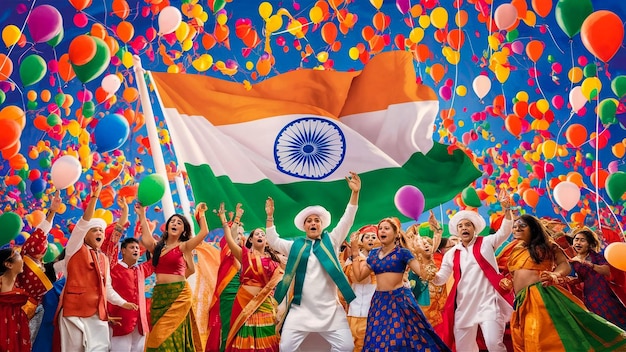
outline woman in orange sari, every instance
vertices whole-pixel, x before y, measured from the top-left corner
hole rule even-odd
[[[265,232],[259,228],[253,230],[250,234],[243,249],[231,236],[231,229],[226,220],[224,205],[222,202],[217,213],[224,227],[224,236],[233,255],[241,264],[241,271],[240,276],[241,284],[234,301],[231,317],[231,327],[226,342],[226,351],[246,351],[279,352],[279,336],[276,330],[276,303],[273,297],[274,288],[282,278],[282,271],[279,267],[280,259],[266,246]],[[234,223],[238,224],[243,213],[242,204],[237,204]]]
[[[570,266],[564,253],[549,237],[544,227],[536,217],[525,214],[515,221],[512,234],[517,241],[508,259],[508,268],[512,275],[512,285],[516,294],[511,324],[514,351],[624,351],[626,344],[626,332],[599,316],[588,311],[580,300],[560,286],[571,270]],[[503,288],[508,283],[501,281]]]

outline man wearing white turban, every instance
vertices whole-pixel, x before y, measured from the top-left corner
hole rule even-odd
[[[288,257],[285,273],[283,280],[276,288],[275,297],[278,303],[285,297],[292,281],[294,288],[293,300],[288,301],[288,311],[283,326],[280,345],[280,352],[297,351],[309,333],[317,333],[329,343],[333,352],[348,352],[353,350],[354,344],[345,311],[338,299],[337,292],[339,290],[348,303],[356,297],[343,271],[337,257],[341,244],[346,238],[355,218],[361,184],[359,176],[352,172],[346,179],[351,190],[351,196],[345,212],[335,228],[329,233],[322,231],[331,224],[331,214],[321,206],[311,206],[304,209],[296,216],[294,222],[297,228],[306,233],[306,238],[298,238],[292,241],[279,238],[274,225],[274,203],[270,197],[266,202],[266,239],[271,248]]]
[[[108,317],[106,309],[106,301],[127,309],[137,310],[137,305],[123,299],[111,286],[111,282],[108,259],[100,250],[104,238],[105,220],[98,218],[92,218],[96,203],[102,186],[99,182],[94,190],[92,190],[91,197],[82,217],[75,226],[66,246],[65,264],[66,268],[66,284],[59,301],[58,316],[62,351],[73,352],[79,351],[104,352],[109,351],[109,336]]]
[[[512,312],[512,293],[501,286],[500,281],[503,277],[500,275],[496,261],[495,250],[511,235],[513,222],[510,207],[510,196],[502,191],[498,198],[506,216],[498,231],[493,235],[482,237],[477,235],[486,228],[485,220],[475,211],[465,210],[459,211],[450,219],[449,228],[451,234],[459,236],[462,241],[447,251],[442,260],[441,267],[432,282],[436,285],[444,285],[452,274],[455,279],[446,303],[443,314],[444,322],[438,326],[437,331],[447,345],[451,347],[456,343],[456,350],[464,352],[478,352],[479,348],[476,340],[478,328],[480,326],[487,349],[491,352],[507,352],[503,340],[506,322],[510,320]]]

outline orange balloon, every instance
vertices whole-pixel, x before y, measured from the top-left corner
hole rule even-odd
[[[322,38],[327,44],[331,44],[335,42],[338,32],[336,25],[332,22],[326,22],[322,27],[321,34],[322,32]]]
[[[445,69],[443,65],[439,63],[436,63],[430,67],[430,75],[431,77],[435,82],[437,84],[441,81],[445,74]]]
[[[19,125],[15,120],[9,119],[2,119],[0,122],[0,150],[13,146],[19,139],[21,135],[22,130]]]
[[[580,31],[583,44],[592,54],[604,62],[609,62],[621,47],[624,36],[624,26],[620,17],[611,11],[601,10],[593,13],[586,18],[583,23]]]
[[[69,0],[70,4],[78,11],[81,11],[90,6],[92,2],[92,0]]]
[[[104,26],[98,23],[94,23],[96,24],[93,24],[90,31],[90,35],[94,37],[97,37],[103,40],[108,36],[107,32]]]
[[[2,156],[5,160],[9,160],[10,159],[18,153],[21,147],[21,143],[19,139],[13,145],[5,148],[1,151]]]
[[[138,184],[137,184],[129,186],[125,186],[119,189],[118,194],[119,197],[121,197],[125,198],[127,202],[131,202],[134,198],[136,198],[138,190]]]
[[[118,25],[116,29],[116,33],[122,42],[127,43],[133,38],[134,34],[134,27],[131,23],[126,21],[121,21]]]
[[[544,43],[538,40],[532,40],[527,44],[526,49],[526,53],[530,60],[536,63],[541,56],[543,52],[544,48]]]
[[[91,37],[87,35],[79,35],[72,40],[69,46],[68,53],[70,62],[75,65],[79,66],[87,64],[91,60],[95,57],[96,53],[96,44],[95,40]]]
[[[104,39],[105,44],[106,44],[110,51],[110,55],[112,56],[116,54],[119,50],[119,45],[117,39],[111,36],[106,36]]]
[[[75,78],[75,73],[69,59],[69,54],[66,53],[61,56],[58,61],[58,72],[60,76],[63,80],[67,82]]]
[[[48,125],[46,116],[41,115],[37,115],[33,122],[34,126],[38,129],[44,131],[48,131],[50,128],[50,126]]]
[[[566,180],[571,182],[579,186],[579,187],[583,187],[584,185],[583,179],[581,174],[577,172],[571,172],[567,174]]]
[[[505,122],[505,126],[508,131],[512,134],[517,137],[521,134],[522,128],[522,123],[520,118],[515,115],[511,115],[506,116]]]
[[[591,183],[592,183],[594,187],[600,188],[604,188],[606,184],[606,179],[607,179],[609,175],[608,171],[601,169],[599,169],[597,173],[598,182],[596,186],[596,172],[594,171],[590,176]]]
[[[614,242],[605,247],[604,255],[608,263],[619,270],[626,271],[626,243],[620,242]]]
[[[565,134],[567,140],[571,145],[575,147],[579,147],[586,142],[588,134],[587,130],[584,125],[578,124],[571,124],[567,129]]]
[[[8,79],[11,75],[13,71],[13,64],[12,60],[8,58],[5,54],[0,54],[0,81],[4,81]]]
[[[126,0],[113,0],[112,6],[113,12],[113,13],[123,20],[127,18],[130,12],[129,4],[128,4]]]
[[[524,101],[517,101],[513,106],[513,110],[515,113],[519,118],[523,118],[527,115],[528,111],[528,103]]]
[[[361,32],[361,34],[364,40],[369,41],[375,34],[375,32],[373,28],[369,26],[364,26]]]
[[[374,15],[373,19],[373,23],[374,27],[375,28],[379,31],[382,32],[389,26],[390,22],[390,17],[382,12],[378,12]]]
[[[463,31],[458,29],[454,29],[450,31],[449,32],[447,36],[447,40],[450,46],[451,47],[455,50],[460,50],[460,49],[463,45],[465,40],[465,36]]]
[[[524,202],[533,208],[536,208],[537,205],[539,200],[539,195],[537,191],[530,188],[523,192],[523,198]]]
[[[580,212],[576,212],[578,213],[573,213],[570,218],[573,223],[583,224],[585,220],[586,215]]]
[[[125,89],[123,93],[123,97],[127,102],[131,103],[137,100],[139,94],[137,89],[133,87],[129,87]]]
[[[26,117],[24,111],[20,108],[14,105],[10,105],[3,108],[0,112],[0,119],[8,119],[16,121],[20,127],[20,131],[24,129],[26,125]]]
[[[538,15],[544,18],[549,14],[552,9],[552,4],[553,6],[552,0],[532,0],[532,7]],[[522,13],[525,14],[526,12]]]
[[[202,36],[202,40],[201,41],[204,48],[204,49],[209,50],[215,46],[216,42],[216,40],[214,36],[208,33],[206,33]]]
[[[114,189],[110,186],[107,186],[102,189],[100,193],[99,199],[101,203],[104,208],[108,208],[112,205],[113,205],[115,197],[115,193]]]
[[[518,18],[523,18],[525,15],[528,9],[526,0],[512,0],[511,3],[517,10],[518,16]]]
[[[20,170],[24,168],[27,164],[27,160],[26,159],[23,155],[18,153],[9,159],[9,163],[10,167],[14,170]]]

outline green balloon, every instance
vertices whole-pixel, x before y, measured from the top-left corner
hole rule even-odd
[[[586,65],[583,70],[584,77],[588,78],[589,77],[595,77],[597,73],[597,66],[593,63],[589,63],[591,64]]]
[[[86,118],[92,117],[95,113],[95,106],[93,102],[92,101],[88,101],[84,103],[82,107],[82,112],[83,116],[88,117]]]
[[[463,190],[461,195],[462,197],[463,203],[468,206],[470,206],[476,208],[480,207],[482,204],[478,196],[476,191],[473,187],[469,186]]]
[[[62,106],[66,99],[66,97],[64,93],[57,93],[55,96],[55,100],[56,104],[60,107]]]
[[[24,86],[29,86],[37,83],[44,77],[47,72],[47,66],[45,60],[39,55],[34,54],[28,56],[24,59],[20,65],[19,72],[20,77]]]
[[[519,37],[519,33],[517,29],[513,29],[513,30],[508,32],[506,35],[506,39],[508,42],[512,42]]]
[[[609,125],[617,122],[616,118],[617,106],[614,99],[605,99],[600,102],[598,110],[598,114],[602,123],[605,125]]]
[[[622,172],[623,171],[619,171],[609,175],[606,180],[606,189],[609,196],[611,200],[615,203],[621,200],[622,196],[626,193],[626,173]]]
[[[0,217],[0,246],[7,244],[17,236],[21,231],[23,227],[23,223],[21,217],[15,213],[11,212],[4,212]]]
[[[626,95],[626,76],[617,76],[612,80],[611,84],[611,88],[615,95],[620,99]]]
[[[166,185],[164,179],[161,175],[156,174],[152,174],[145,177],[140,181],[138,188],[137,198],[140,204],[144,206],[149,206],[156,203],[160,201],[164,194]]]
[[[562,30],[571,38],[572,38],[579,33],[584,21],[593,11],[593,7],[590,0],[559,0],[556,6],[555,13],[557,23]]]
[[[52,127],[61,124],[62,121],[58,114],[52,113],[47,117],[47,124]]]
[[[27,109],[30,110],[35,110],[37,108],[38,104],[37,102],[33,101],[28,101],[27,104]]]
[[[55,47],[63,40],[64,36],[64,31],[62,26],[61,25],[61,29],[57,35],[53,38],[46,42],[50,45],[50,46]]]
[[[55,244],[49,243],[48,242],[47,250],[43,258],[43,262],[46,263],[53,261],[60,253],[59,249]]]
[[[6,95],[5,95],[4,91],[0,90],[0,104],[3,104],[4,103],[6,99]]]
[[[95,37],[91,37],[96,43],[96,54],[90,61],[83,65],[72,65],[77,76],[82,83],[87,83],[96,78],[104,72],[110,63],[110,50],[106,44],[102,39]]]

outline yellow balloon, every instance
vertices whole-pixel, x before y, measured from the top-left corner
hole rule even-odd
[[[324,63],[328,60],[328,52],[324,51],[321,52],[317,54],[317,58],[319,62]]]
[[[536,106],[537,108],[540,112],[545,114],[549,109],[549,102],[545,99],[540,99],[536,102]]]
[[[131,52],[125,51],[122,57],[122,64],[127,68],[131,68],[133,65],[133,60]]]
[[[412,29],[409,35],[409,39],[412,40],[410,41],[417,44],[418,43],[424,38],[424,31],[422,28],[418,27]]]
[[[574,67],[568,71],[568,78],[572,83],[576,83],[580,82],[583,78],[583,70],[579,67]]]
[[[438,7],[434,9],[433,9],[430,15],[430,20],[433,25],[434,26],[439,29],[441,29],[445,27],[448,23],[448,13],[446,9],[442,7]]]
[[[273,12],[273,8],[271,4],[268,2],[262,2],[259,6],[258,10],[260,15],[263,19],[268,19],[272,13]]]
[[[180,68],[177,65],[173,64],[169,66],[168,65],[167,72],[170,73],[178,73],[180,72]]]
[[[527,11],[526,14],[526,16],[522,19],[524,23],[530,27],[534,27],[536,25],[537,17],[536,19],[536,14],[532,11]]]
[[[488,195],[495,195],[496,191],[495,187],[491,184],[486,184],[484,188],[484,192]]]
[[[383,0],[370,0],[370,3],[378,10],[380,9],[383,3]]]
[[[602,83],[598,77],[587,77],[583,82],[581,86],[581,91],[584,97],[589,101],[596,97],[600,92],[602,88]]]
[[[543,131],[548,130],[549,126],[550,125],[548,121],[544,120],[533,120],[533,122],[531,124],[531,129],[536,130]]]
[[[457,65],[460,61],[460,53],[457,51],[451,50],[445,57],[449,63],[453,65]]]
[[[556,156],[556,151],[558,146],[555,141],[551,140],[546,140],[542,145],[542,153],[544,156],[546,160],[550,160]]]
[[[252,70],[254,67],[254,63],[250,61],[247,61],[245,65],[246,69],[248,70]]]
[[[175,30],[177,40],[180,42],[184,41],[187,37],[190,29],[188,24],[185,22],[181,22],[176,31]]]
[[[431,23],[430,17],[427,15],[421,15],[418,20],[419,26],[425,29],[429,27]]]
[[[358,48],[354,47],[351,47],[349,50],[349,57],[353,60],[357,60],[359,56],[359,52]]]
[[[267,32],[272,33],[277,31],[282,27],[283,23],[283,21],[282,16],[278,15],[272,15],[267,21],[266,28]],[[295,35],[302,30],[302,24],[298,21],[292,21],[289,25],[288,27],[294,28],[294,33],[291,34]],[[291,29],[290,32],[291,33]]]
[[[467,88],[463,85],[458,85],[456,89],[456,94],[462,97],[464,97],[467,93]]]
[[[508,78],[510,74],[510,68],[499,64],[496,65],[495,74],[497,79],[500,83],[504,83]]]
[[[27,94],[27,99],[30,101],[35,101],[37,98],[37,92],[33,90],[29,90]]]
[[[321,8],[317,6],[313,6],[309,12],[309,16],[311,20],[314,24],[317,24],[321,22],[323,18],[324,15],[322,10]]]
[[[21,36],[21,32],[19,28],[17,26],[13,25],[7,25],[2,31],[2,37],[3,41],[7,47],[9,47],[15,44],[19,41],[19,39]]]
[[[491,49],[495,51],[498,50],[499,46],[500,46],[501,42],[495,35],[488,36],[488,43]]]
[[[516,95],[516,99],[520,101],[527,102],[528,102],[529,96],[527,92],[523,91],[519,91]]]
[[[67,130],[71,136],[75,137],[79,136],[79,135],[81,131],[81,127],[79,123],[75,120],[71,120],[69,124],[67,126]]]

